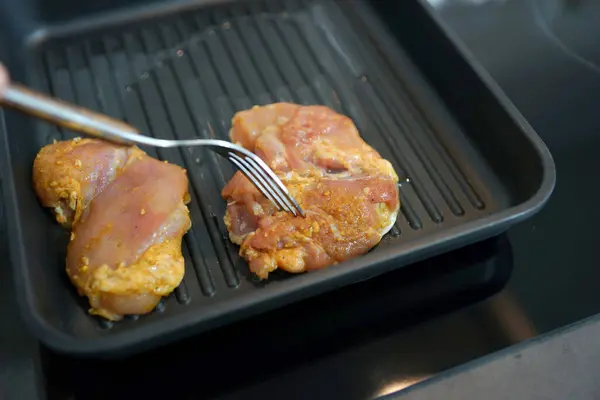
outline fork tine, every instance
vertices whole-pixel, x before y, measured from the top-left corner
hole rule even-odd
[[[274,184],[276,190],[284,200],[295,216],[297,211],[297,213],[304,217],[305,213],[293,197],[289,193],[289,192],[285,186],[281,181],[268,166],[265,162],[253,153],[247,153],[249,154],[244,154],[246,159],[264,176],[266,180]]]
[[[257,177],[265,186],[270,192],[273,195],[279,200],[282,205],[284,210],[291,213],[295,216],[298,216],[297,211],[290,203],[287,199],[286,195],[266,172],[264,168],[257,164],[252,158],[242,154],[243,158],[239,155],[238,155],[246,164],[249,169],[254,172]],[[280,180],[277,177],[276,180]]]
[[[274,197],[265,187],[260,181],[258,181],[253,173],[243,161],[232,157],[227,157],[250,181],[262,194],[276,206],[279,211],[283,210],[282,202]]]
[[[261,181],[273,196],[275,196],[283,207],[284,210],[296,216],[298,215],[296,210],[290,203],[285,193],[282,192],[279,187],[275,182],[269,175],[265,173],[265,170],[254,162],[251,158],[247,157],[243,157],[244,162],[245,162],[250,170],[253,171],[255,176]]]
[[[286,205],[268,183],[259,175],[256,172],[246,161],[234,153],[230,153],[228,159],[236,165],[257,188],[263,195],[276,205],[279,210],[284,210],[289,211],[286,206]]]
[[[284,192],[281,188],[277,183],[279,180],[279,178],[275,179],[272,178],[265,168],[256,162],[253,157],[245,156],[245,160],[252,166],[257,173],[261,175],[268,184],[270,184],[272,188],[285,203],[286,205],[286,209],[294,215],[297,216],[297,210],[289,199],[290,197],[288,192],[287,194],[287,188]]]
[[[241,146],[233,143],[221,140],[205,139],[179,140],[159,140],[151,138],[153,142],[149,144],[161,147],[190,146],[206,146],[220,155],[227,158],[231,162],[252,182],[263,195],[276,205],[279,210],[284,210],[291,213],[295,216],[300,215],[305,218],[305,213],[295,199],[291,196],[283,183],[263,160],[248,150]]]

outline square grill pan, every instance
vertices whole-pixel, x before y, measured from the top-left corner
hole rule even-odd
[[[76,134],[9,112],[2,132],[5,193],[10,229],[12,262],[19,296],[26,320],[41,341],[60,352],[108,357],[140,351],[399,268],[415,261],[495,235],[537,211],[546,201],[554,187],[554,166],[549,151],[496,86],[427,8],[418,1],[376,2],[353,0],[305,0],[301,1],[242,1],[205,5],[174,5],[109,13],[34,33],[9,51],[24,51],[27,62],[22,65],[23,80],[36,89],[124,120],[149,134],[165,138],[226,138],[235,111],[278,101],[326,105],[353,118],[364,139],[392,162],[401,179],[400,190],[402,208],[397,223],[377,248],[364,256],[324,270],[296,276],[275,273],[267,283],[253,280],[235,245],[229,242],[222,218],[226,207],[219,192],[234,172],[229,164],[203,149],[147,149],[150,155],[184,166],[188,171],[192,199],[190,208],[193,227],[184,240],[186,274],[181,286],[150,315],[131,318],[115,324],[101,321],[87,314],[87,300],[78,297],[66,277],[64,266],[68,235],[38,203],[31,186],[31,165],[37,150],[54,140],[73,138]]]

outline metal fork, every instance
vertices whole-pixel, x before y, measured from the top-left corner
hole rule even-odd
[[[113,119],[105,115],[50,97],[17,84],[13,84],[8,87],[0,98],[0,104],[23,112],[27,114],[84,134],[116,143],[126,145],[138,144],[164,148],[202,146],[206,147],[229,160],[233,164],[246,176],[265,197],[275,204],[277,208],[291,213],[295,216],[299,215],[304,216],[304,212],[297,202],[289,193],[287,189],[281,181],[262,159],[244,148],[229,142],[221,140],[194,139],[190,140],[169,140],[154,138],[140,134],[138,130],[124,122]]]

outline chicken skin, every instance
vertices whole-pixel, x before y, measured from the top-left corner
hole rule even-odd
[[[120,146],[95,139],[75,139],[46,145],[35,158],[33,169],[34,189],[42,205],[51,209],[61,225],[71,228],[71,239],[67,249],[66,272],[79,293],[88,297],[90,305],[90,313],[115,321],[126,315],[150,313],[163,296],[170,294],[181,282],[184,272],[184,261],[181,249],[182,238],[192,225],[186,205],[189,198],[186,171],[180,167],[154,159],[136,147]]]
[[[398,177],[391,164],[363,141],[351,119],[323,106],[303,106],[287,103],[277,103],[240,112],[234,116],[230,133],[231,140],[258,155],[270,166],[305,211],[305,218],[278,211],[251,183],[241,172],[237,172],[222,191],[222,197],[228,202],[224,219],[231,241],[240,245],[240,255],[247,260],[251,271],[261,279],[267,279],[269,274],[278,268],[293,274],[326,267],[363,254],[378,244],[384,234],[392,228],[399,212]]]

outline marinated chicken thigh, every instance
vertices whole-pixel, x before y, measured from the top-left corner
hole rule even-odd
[[[383,235],[389,231],[395,222],[400,207],[397,183],[399,179],[391,164],[363,141],[351,119],[323,106],[303,106],[286,103],[277,103],[240,112],[234,116],[230,133],[231,140],[258,155],[272,168],[304,210],[306,218],[278,211],[250,182],[242,173],[237,172],[223,190],[222,195],[227,202],[227,210],[224,219],[232,241],[241,246],[240,253],[249,263],[250,270],[263,280],[277,268],[293,273],[322,268],[364,254],[379,243]]]
[[[91,305],[90,312],[111,320],[120,320],[124,315],[149,313],[163,297],[172,292],[181,282],[184,272],[184,261],[181,250],[182,238],[191,226],[186,204],[189,198],[186,171],[180,167],[154,159],[136,147],[120,146],[93,139],[77,139],[50,144],[41,150],[34,161],[33,174],[34,187],[39,200],[44,206],[52,209],[58,222],[71,229],[71,239],[67,250],[66,271],[81,295],[87,296]]]

